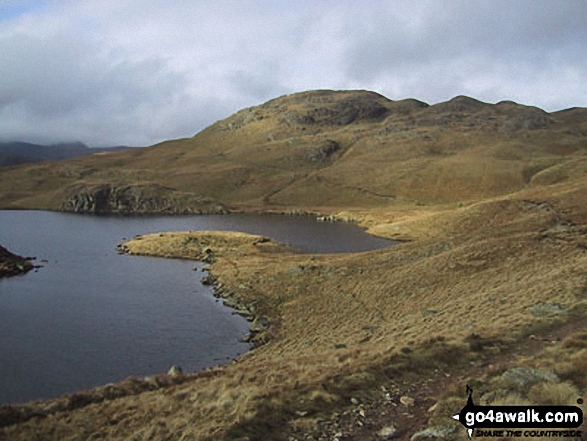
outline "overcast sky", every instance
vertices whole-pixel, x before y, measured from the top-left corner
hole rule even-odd
[[[256,105],[279,95],[313,89],[365,89],[377,91],[391,99],[416,98],[432,104],[465,94],[491,103],[507,99],[553,111],[575,106],[587,107],[587,0],[408,0],[404,1],[308,0],[45,0],[0,0],[0,139],[48,142],[79,140],[92,146],[115,145],[147,145],[171,138],[186,137],[244,107]]]

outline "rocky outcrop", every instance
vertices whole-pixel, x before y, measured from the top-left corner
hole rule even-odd
[[[327,140],[322,143],[316,147],[308,154],[307,159],[308,161],[316,163],[322,163],[326,161],[330,158],[337,152],[340,151],[341,147],[339,143],[335,141],[331,140]]]
[[[421,440],[425,441],[436,440],[448,440],[459,439],[458,435],[458,427],[455,425],[442,425],[438,426],[434,426],[418,432],[411,436],[410,440],[412,441]]]
[[[12,276],[25,273],[29,271],[35,267],[31,262],[31,258],[27,259],[9,252],[6,248],[0,246],[0,277],[5,277]]]
[[[319,107],[303,112],[296,114],[293,118],[296,123],[306,125],[327,125],[342,126],[357,122],[376,121],[381,121],[386,117],[389,112],[388,108],[373,100],[363,99],[357,97],[334,103],[328,106]]]
[[[192,194],[180,192],[174,189],[157,185],[135,185],[117,186],[109,184],[98,184],[96,185],[77,185],[67,190],[63,202],[60,207],[60,211],[69,211],[79,213],[119,213],[123,214],[140,213],[171,213],[175,214],[186,213],[202,214],[227,213],[228,209],[223,205],[210,199],[197,196]]]
[[[355,123],[364,122],[380,122],[390,113],[390,106],[393,102],[379,94],[367,91],[342,91],[318,90],[287,95],[269,101],[263,105],[245,109],[236,114],[226,122],[228,129],[240,128],[252,122],[261,120],[272,115],[278,115],[279,123],[289,126],[293,125],[312,126],[344,126]]]
[[[176,365],[172,365],[167,374],[167,375],[172,376],[176,376],[181,375],[183,374],[183,370],[180,365],[174,364]]]
[[[515,367],[508,370],[502,374],[502,378],[505,383],[511,390],[524,394],[526,394],[533,385],[544,382],[556,383],[560,382],[559,377],[553,372],[549,370],[537,369],[530,367]]]

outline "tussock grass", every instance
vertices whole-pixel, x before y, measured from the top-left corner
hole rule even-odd
[[[576,387],[569,383],[541,383],[532,387],[528,393],[528,399],[533,403],[541,405],[576,405],[578,397],[580,397],[580,392]]]

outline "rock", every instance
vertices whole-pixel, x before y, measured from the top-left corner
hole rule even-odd
[[[493,391],[489,392],[487,392],[482,395],[479,400],[480,405],[490,405],[496,397],[496,393]]]
[[[535,316],[541,316],[557,314],[561,313],[566,309],[566,305],[559,303],[542,303],[531,307],[531,313]]]
[[[457,434],[457,426],[453,425],[441,425],[439,426],[434,426],[418,432],[413,435],[410,439],[412,441],[423,439],[426,440],[448,440],[455,439]]]
[[[258,333],[263,331],[267,329],[269,325],[269,320],[265,317],[258,317],[253,320],[253,321],[250,326],[250,331],[253,333]]]
[[[0,277],[11,276],[25,273],[35,268],[31,261],[10,252],[5,248],[0,246]]]
[[[353,397],[354,398],[350,398],[352,399],[350,400],[353,405],[357,405],[359,404],[359,400],[357,400],[357,399]]]
[[[309,98],[307,94],[287,97],[288,101],[298,100],[297,109],[283,114],[282,119],[283,123],[288,124],[294,123],[309,126],[340,126],[362,122],[380,122],[389,114],[389,110],[385,104],[385,98],[371,92],[363,92],[349,96],[345,93],[334,93],[328,92],[328,96],[322,95],[317,103],[316,98]]]
[[[182,368],[178,365],[173,365],[169,370],[167,374],[168,375],[173,376],[177,376],[183,374],[183,372]]]
[[[71,211],[81,213],[151,213],[155,212],[176,213],[225,213],[229,211],[223,205],[210,199],[179,192],[172,188],[154,184],[117,186],[107,183],[93,185],[81,184],[76,184],[64,190],[64,200],[59,209],[63,211]]]
[[[322,162],[326,160],[335,153],[341,149],[340,145],[336,142],[331,140],[327,140],[324,144],[318,147],[309,154],[306,158],[311,162]],[[324,216],[324,221],[331,221],[334,219],[330,216]]]
[[[388,426],[384,426],[378,433],[378,436],[382,438],[383,439],[390,439],[396,436],[397,436],[397,429],[392,425]]]
[[[549,370],[544,370],[526,367],[515,367],[503,373],[501,377],[509,387],[518,392],[526,394],[533,385],[542,382],[551,382],[556,383],[560,382],[559,377],[553,372]]]
[[[413,406],[415,402],[416,401],[412,398],[407,396],[402,396],[400,399],[400,403],[401,403],[406,406]]]
[[[202,277],[201,282],[204,286],[205,285],[209,286],[214,284],[215,280],[215,278],[209,275],[207,276]]]

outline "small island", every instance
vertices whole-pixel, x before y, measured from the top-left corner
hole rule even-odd
[[[12,253],[5,248],[0,245],[0,277],[6,277],[13,276],[26,273],[35,267],[31,262],[32,259],[22,257]]]

